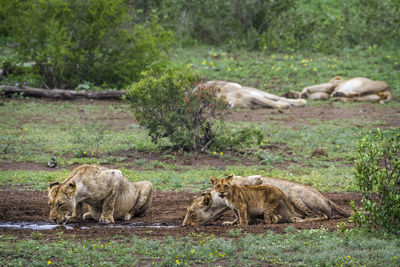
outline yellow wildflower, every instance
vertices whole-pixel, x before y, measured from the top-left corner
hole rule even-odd
[[[177,265],[180,265],[180,263],[178,259],[176,261]]]
[[[202,65],[206,65],[206,60],[203,60],[202,63]]]
[[[52,264],[52,261],[48,261],[47,263],[48,265]]]
[[[223,152],[220,152],[220,155],[223,155]]]

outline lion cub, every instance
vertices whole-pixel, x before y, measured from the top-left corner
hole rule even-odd
[[[265,224],[278,223],[282,217],[278,212],[278,208],[282,199],[285,203],[292,213],[301,217],[301,215],[298,215],[284,193],[278,187],[267,185],[243,185],[243,186],[232,183],[234,175],[230,175],[226,179],[213,176],[210,177],[210,181],[214,189],[221,198],[227,198],[231,206],[231,209],[235,212],[236,220],[232,222],[224,222],[224,225],[232,225],[239,222],[239,225],[248,225],[248,219],[252,220],[257,218],[260,215],[264,215]]]

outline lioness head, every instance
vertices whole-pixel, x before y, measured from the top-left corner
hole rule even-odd
[[[210,207],[212,203],[212,198],[211,193],[206,193],[205,195],[197,198],[193,200],[192,204],[187,208],[187,212],[184,219],[182,226],[197,226],[202,224],[208,220],[210,216],[206,213]]]
[[[54,182],[49,185],[48,192],[49,199],[50,211],[49,219],[53,221],[58,224],[65,224],[70,216],[71,216],[75,208],[76,204],[74,200],[74,196],[76,192],[76,183],[73,181],[65,184],[61,184],[58,182]]]
[[[210,181],[213,186],[215,191],[217,192],[219,197],[223,198],[227,197],[230,193],[231,191],[232,183],[234,175],[232,174],[226,178],[218,178],[214,176],[212,176],[210,177]]]

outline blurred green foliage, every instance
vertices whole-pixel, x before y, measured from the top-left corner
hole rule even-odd
[[[154,19],[141,24],[136,23],[127,3],[122,0],[111,1],[99,0],[84,1],[78,0],[37,0],[18,1],[10,0],[0,14],[6,25],[12,25],[8,35],[12,35],[20,62],[33,62],[43,80],[42,87],[55,88],[74,88],[86,80],[95,85],[109,88],[122,87],[138,80],[140,76],[140,72],[150,66],[154,69],[166,59],[165,53],[161,52],[168,48],[173,33],[164,30]],[[3,35],[10,28],[3,28]],[[9,10],[10,14],[4,15]]]
[[[239,50],[293,54],[314,52],[339,55],[350,49],[365,50],[377,54],[381,48],[397,51],[400,44],[400,2],[396,0],[280,0],[206,0],[202,1],[186,0],[118,0],[114,1],[98,0],[83,1],[79,0],[40,0],[36,1],[0,0],[0,44],[1,68],[20,70],[3,76],[2,84],[25,83],[37,87],[81,89],[96,90],[122,88],[139,80],[141,71],[149,69],[161,71],[167,59],[166,53],[172,45],[176,47],[195,48],[206,45],[211,45],[218,49],[231,53]],[[29,67],[20,67],[29,62]],[[231,70],[241,69],[239,65]]]
[[[182,41],[186,42],[226,46],[230,48],[265,49],[289,52],[298,49],[310,51],[327,52],[339,51],[346,47],[379,45],[380,46],[398,46],[400,42],[399,22],[400,2],[396,0],[384,0],[380,1],[370,0],[285,0],[278,1],[272,0],[207,0],[203,1],[171,0],[158,1],[154,0],[130,0],[136,6],[144,20],[155,14],[159,16],[162,25],[172,30],[182,37]]]
[[[355,163],[356,176],[356,183],[363,195],[362,204],[362,208],[353,214],[353,219],[358,225],[379,230],[392,232],[400,234],[400,224],[399,220],[400,216],[400,133],[397,129],[382,131],[379,128],[376,132],[365,136],[361,141],[359,145],[359,156]]]

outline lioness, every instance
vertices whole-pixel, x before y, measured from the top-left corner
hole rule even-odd
[[[254,221],[258,216],[263,215],[266,224],[278,223],[282,217],[278,212],[278,207],[281,201],[284,201],[286,205],[292,213],[297,215],[292,206],[289,202],[285,194],[277,187],[269,185],[240,185],[232,183],[233,175],[232,175],[225,179],[212,176],[210,179],[214,189],[218,194],[220,198],[227,198],[228,203],[235,213],[236,220],[232,222],[225,222],[224,225],[232,225],[239,222],[239,225],[248,225],[248,219]],[[290,220],[295,221],[295,216]]]
[[[82,208],[83,203],[87,203],[89,211],[83,215],[84,220],[92,218],[102,223],[114,223],[115,219],[123,218],[124,220],[128,220],[133,216],[142,214],[151,206],[152,200],[152,183],[145,181],[134,183],[123,176],[120,170],[109,169],[92,165],[82,165],[75,168],[63,183],[54,182],[49,185],[48,191],[50,210],[49,218],[58,224],[64,224],[68,222],[76,222],[82,217]]]
[[[293,91],[286,94],[285,96],[289,98],[302,98],[317,99],[321,100],[336,97],[345,102],[352,101],[372,101],[379,102],[382,104],[391,100],[392,98],[392,94],[389,85],[383,81],[376,81],[368,79],[369,78],[359,77],[353,78],[346,81],[338,75],[327,83],[305,87],[301,92],[297,92]]]
[[[296,218],[295,222],[308,222],[325,220],[334,217],[348,217],[352,214],[337,206],[335,203],[328,199],[313,187],[283,179],[266,177],[261,177],[261,175],[255,175],[246,177],[234,176],[232,182],[239,184],[245,184],[254,185],[261,184],[272,185],[282,190],[293,205],[295,209],[305,219]],[[221,199],[214,190],[195,199],[188,208],[182,226],[197,226],[206,224],[216,219],[230,209],[226,199]],[[291,218],[297,216],[290,212],[289,208],[281,201],[278,212],[281,217],[280,223],[294,222]]]
[[[251,108],[251,109],[258,108],[268,108],[285,109],[293,106],[297,107],[304,106],[307,102],[303,99],[289,99],[271,94],[255,88],[243,86],[237,83],[230,82],[224,81],[210,81],[205,83],[206,86],[211,86],[217,89],[216,96],[228,102],[229,107],[234,108],[238,107]]]

